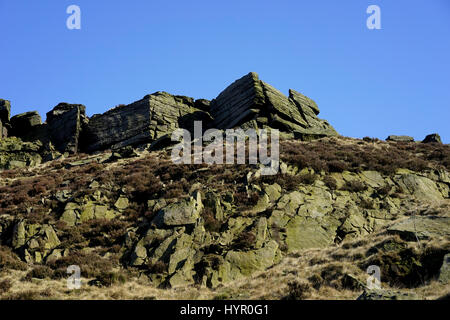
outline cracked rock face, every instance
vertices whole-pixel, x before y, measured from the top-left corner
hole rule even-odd
[[[108,149],[117,150],[122,148],[150,144],[151,149],[159,149],[171,143],[170,136],[175,129],[182,128],[194,133],[194,121],[202,121],[202,131],[212,128],[229,129],[236,127],[246,128],[271,128],[278,129],[287,136],[305,140],[339,135],[328,122],[317,117],[320,111],[316,103],[311,99],[292,89],[287,97],[269,84],[260,80],[257,74],[252,72],[236,81],[228,87],[213,100],[199,99],[195,100],[186,96],[172,95],[166,92],[157,92],[146,96],[139,100],[127,105],[120,105],[102,114],[95,115],[89,119],[86,115],[86,106],[79,104],[60,103],[48,113],[46,122],[42,123],[40,115],[35,111],[23,113],[10,118],[10,101],[0,99],[0,140],[12,136],[30,142],[40,141],[45,145],[51,143],[53,148],[60,153],[74,154],[81,151],[89,153]]]
[[[0,99],[0,139],[2,138],[6,138],[8,135],[8,128],[10,120],[10,102],[7,100]]]
[[[214,125],[218,128],[222,129],[231,128],[238,126],[254,126],[251,122],[256,123],[256,126],[260,128],[268,127],[280,129],[281,131],[292,133],[300,138],[304,139],[328,136],[334,136],[338,135],[334,129],[328,122],[317,117],[320,111],[316,103],[309,98],[291,89],[288,97],[270,85],[260,80],[257,74],[252,72],[236,81],[228,87],[215,99],[211,102],[210,109],[211,114],[214,119]]]
[[[77,153],[78,149],[79,140],[82,128],[89,122],[85,114],[85,106],[80,104],[76,104],[60,103],[51,111],[47,113],[47,123],[50,136],[55,147],[59,152]]]
[[[89,152],[109,148],[115,149],[130,145],[152,142],[170,133],[177,128],[187,126],[187,122],[190,115],[198,113],[200,114],[205,113],[193,108],[194,100],[191,98],[171,95],[165,92],[158,92],[147,96],[142,99],[131,104],[117,107],[101,115],[96,115],[91,118],[86,129],[86,150]]]
[[[30,111],[13,116],[10,120],[11,126],[12,127],[11,131],[11,135],[19,137],[24,137],[28,135],[30,131],[34,130],[34,128],[38,126],[42,123],[40,115],[37,111]]]

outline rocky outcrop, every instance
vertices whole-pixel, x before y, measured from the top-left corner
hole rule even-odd
[[[0,99],[0,139],[5,138],[8,136],[8,132],[10,120],[10,111],[11,107],[10,106],[10,102],[7,100]]]
[[[414,142],[414,138],[409,136],[404,135],[398,136],[400,135],[391,135],[386,138],[386,141],[403,142]]]
[[[436,186],[439,182],[400,169],[395,180],[372,171],[364,171],[358,174],[346,172],[332,174],[339,188],[348,181],[359,181],[368,187],[364,190],[356,191],[337,190],[332,191],[318,181],[312,185],[306,185],[289,192],[281,188],[277,183],[256,185],[251,181],[248,186],[248,193],[257,192],[260,198],[253,206],[243,211],[236,211],[233,204],[227,203],[225,196],[212,191],[201,193],[196,191],[190,196],[169,204],[163,199],[148,201],[148,208],[156,214],[148,231],[128,246],[131,252],[130,264],[134,266],[165,264],[172,266],[157,275],[150,275],[153,284],[174,286],[191,283],[195,281],[214,288],[224,283],[246,277],[275,265],[284,253],[292,253],[315,248],[325,248],[346,240],[368,235],[382,229],[401,217],[403,208],[407,200],[378,194],[378,190],[393,184],[400,186],[397,181],[409,180],[419,182],[409,184],[409,188],[402,187],[405,193],[424,202],[439,202],[448,197],[448,185],[439,191]],[[434,239],[440,237],[448,237],[448,216],[418,216],[413,224],[411,217],[391,225],[387,232],[397,234],[410,241],[416,241],[415,233],[421,239]],[[216,217],[222,226],[212,231],[208,228],[204,216],[205,210]],[[428,189],[424,189],[423,180],[427,182]],[[293,172],[293,168],[287,168],[287,172]],[[376,298],[372,295],[366,298]]]
[[[317,118],[319,110],[315,102],[299,93],[293,90],[290,90],[289,98],[270,85],[260,80],[257,74],[252,72],[238,80],[224,90],[218,97],[211,101],[210,112],[214,119],[214,123],[215,127],[222,129],[232,128],[237,126],[252,127],[256,126],[262,128],[267,127],[276,128],[289,133],[293,133],[300,138],[307,139],[311,137],[321,137],[331,135],[337,135],[337,132],[324,120]]]
[[[407,293],[398,291],[386,290],[379,289],[377,290],[366,290],[356,299],[359,300],[419,300],[423,299],[423,298],[416,294],[412,293]]]
[[[129,145],[134,145],[152,142],[169,134],[174,130],[180,127],[189,127],[197,116],[201,119],[206,116],[204,112],[194,108],[194,100],[188,97],[171,95],[165,92],[158,92],[147,96],[142,99],[126,106],[119,106],[101,115],[96,115],[91,118],[86,128],[86,145],[85,149],[89,152],[108,148],[116,149]]]
[[[11,126],[11,131],[10,135],[13,136],[23,138],[29,137],[32,132],[39,126],[41,125],[42,121],[40,116],[37,111],[30,111],[13,116],[10,120]]]
[[[194,103],[194,107],[200,110],[204,110],[203,111],[209,112],[210,106],[210,101],[206,99],[196,99]]]
[[[41,158],[43,144],[39,142],[24,142],[20,139],[15,137],[9,137],[0,140],[0,169],[8,169],[21,168],[38,165],[42,162],[42,156]]]
[[[61,243],[53,227],[49,225],[31,224],[25,222],[27,221],[20,221],[14,227],[12,239],[12,247],[19,251],[24,260],[29,263],[41,263],[52,254],[54,258],[61,257],[62,250],[53,251]]]
[[[153,221],[157,226],[161,226],[170,227],[186,225],[190,224],[194,224],[198,219],[203,206],[200,193],[196,193],[195,196],[189,198],[176,203],[171,204],[164,208],[160,210],[160,211]]]
[[[426,143],[437,143],[442,144],[441,138],[439,134],[435,133],[433,134],[427,135],[423,141],[421,142]]]
[[[31,267],[42,267],[54,276],[66,272],[66,261],[91,261],[98,268],[103,260],[113,261],[116,272],[133,272],[152,286],[161,288],[191,285],[205,286],[219,290],[247,278],[279,274],[284,262],[290,258],[308,256],[322,247],[329,252],[323,260],[310,260],[319,270],[311,284],[328,282],[321,269],[336,259],[339,263],[352,264],[352,269],[339,271],[339,266],[330,266],[327,275],[336,272],[338,282],[329,285],[360,291],[367,289],[362,282],[368,265],[379,265],[383,272],[383,285],[394,283],[399,275],[405,283],[421,283],[416,274],[426,275],[428,279],[447,281],[447,266],[441,267],[442,259],[448,252],[448,245],[440,247],[425,256],[409,251],[408,245],[435,243],[450,236],[447,206],[450,188],[449,173],[441,167],[419,172],[400,168],[390,173],[381,171],[325,172],[282,160],[280,174],[267,179],[258,175],[258,167],[251,167],[243,174],[238,169],[228,168],[236,177],[233,183],[226,183],[226,178],[204,167],[190,168],[192,180],[178,177],[178,166],[159,158],[159,152],[143,156],[143,151],[127,147],[120,150],[87,156],[72,162],[64,161],[64,168],[50,166],[28,171],[37,175],[22,177],[20,171],[2,175],[2,191],[6,197],[17,198],[15,204],[0,205],[4,214],[0,214],[0,241]],[[38,142],[24,142],[14,136],[0,140],[5,150],[18,151],[34,149],[36,154],[43,151]],[[410,297],[397,292],[385,291],[366,291],[360,299],[401,299]],[[361,239],[361,247],[373,232],[387,241],[353,252]],[[159,176],[151,183],[160,185],[153,189],[132,180],[147,182],[149,172]],[[313,113],[315,108],[311,101],[299,101]],[[391,275],[384,270],[389,264],[398,266]],[[340,254],[345,247],[352,252],[347,258]],[[127,161],[121,160],[137,155],[143,158]],[[388,257],[405,259],[401,265]],[[297,179],[314,174],[314,179]],[[382,142],[388,147],[396,144]],[[339,250],[332,254],[331,248]]]
[[[53,144],[58,151],[62,153],[66,152],[71,153],[77,153],[79,146],[80,135],[83,127],[88,123],[88,119],[85,114],[85,106],[80,104],[76,104],[60,103],[51,111],[47,113],[47,120],[48,130]]]
[[[418,216],[420,217],[411,217],[403,221],[399,222],[388,228],[388,232],[398,234],[404,238],[413,241],[417,239],[428,239],[441,236],[444,237],[450,237],[450,217],[428,216],[424,217]]]
[[[5,127],[0,119],[0,139],[5,138],[3,137],[7,137],[7,130],[6,125]]]
[[[92,196],[68,202],[66,199],[71,197],[71,195],[62,195],[63,199],[61,199],[64,203],[64,208],[59,220],[64,222],[67,226],[73,226],[95,219],[102,219],[109,220],[115,218],[120,212],[128,207],[128,199],[121,197],[118,198],[113,208],[111,208],[107,205],[104,204],[110,200],[98,189],[93,187],[94,191]]]

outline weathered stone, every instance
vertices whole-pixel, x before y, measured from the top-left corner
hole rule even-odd
[[[299,206],[304,203],[304,194],[301,193],[297,191],[293,191],[282,196],[279,200],[276,208],[284,211],[286,215],[291,216],[292,216],[297,213]]]
[[[47,256],[55,248],[61,243],[57,236],[57,235],[52,226],[48,225],[32,224],[27,223],[24,219],[14,226],[12,240],[12,245],[14,249],[20,249],[21,256],[24,260],[29,263],[37,262],[38,263],[42,261],[42,258]]]
[[[83,159],[76,161],[71,162],[66,164],[66,168],[70,168],[82,166],[92,163],[97,162],[95,158],[85,158],[87,159]]]
[[[42,123],[41,117],[37,111],[30,111],[13,116],[10,120],[12,125],[14,129],[18,131],[21,130],[25,130]]]
[[[78,213],[73,210],[72,210],[68,209],[70,210],[65,210],[60,218],[60,220],[64,222],[69,226],[75,226],[77,222],[78,218]]]
[[[83,126],[87,124],[88,120],[85,114],[85,106],[80,104],[59,103],[54,109],[47,113],[47,122],[51,140],[59,152],[77,153],[79,149],[80,134]]]
[[[255,246],[258,249],[262,247],[265,242],[267,238],[267,219],[264,217],[260,217],[257,221],[254,228],[254,233],[256,237]]]
[[[142,99],[131,104],[119,106],[101,115],[94,115],[90,120],[86,128],[86,151],[89,152],[108,148],[117,149],[125,146],[146,143],[154,141],[170,133],[177,128],[191,126],[195,116],[204,114],[204,112],[194,108],[193,98],[171,95],[165,92],[157,92],[146,96]]]
[[[130,264],[133,266],[138,266],[144,264],[145,260],[147,257],[147,250],[144,245],[143,240],[140,240],[136,245],[131,255],[130,260]]]
[[[403,237],[414,242],[417,238],[422,239],[428,239],[441,236],[446,237],[450,237],[450,217],[428,216],[418,216],[414,217],[411,217],[397,223],[388,228],[388,232],[393,233],[399,234]]]
[[[314,218],[323,216],[331,212],[333,208],[332,207],[333,200],[331,194],[326,189],[315,187],[309,187],[304,190],[302,190],[303,194],[303,204],[299,207],[298,211],[298,215],[307,216]]]
[[[5,138],[8,136],[8,131],[10,119],[10,101],[6,100],[0,99],[0,139]]]
[[[73,225],[84,222],[94,219],[105,219],[109,220],[116,217],[116,213],[114,210],[110,210],[107,205],[98,204],[104,201],[104,199],[100,197],[96,197],[99,199],[95,201],[85,201],[83,204],[79,205],[75,203],[67,203],[63,214],[60,219],[64,221],[69,225]]]
[[[68,201],[71,197],[72,195],[70,191],[66,189],[62,190],[59,190],[54,194],[54,198],[59,202],[64,203]]]
[[[40,153],[42,146],[41,142],[23,142],[20,138],[14,137],[9,137],[0,140],[0,169],[11,169],[21,167],[30,166],[34,166],[40,164],[42,160]]]
[[[342,238],[355,238],[363,235],[367,235],[370,231],[370,227],[369,222],[363,214],[356,206],[348,205],[345,209],[348,216],[339,228],[339,233]]]
[[[322,248],[332,244],[333,243],[338,225],[329,224],[328,222],[306,217],[296,216],[289,221],[289,222],[286,226],[286,237],[285,241],[287,246],[288,252],[292,252],[305,249],[314,248]]]
[[[33,111],[29,112],[22,113],[14,116],[10,119],[11,128],[9,136],[22,137],[26,137],[30,135],[30,132],[34,131],[36,127],[40,126],[42,122],[41,118],[37,111]]]
[[[379,289],[377,290],[366,290],[356,299],[359,300],[422,300],[422,298],[416,294],[411,292],[405,293],[407,292],[401,292],[389,290],[385,290]]]
[[[276,263],[277,253],[278,249],[278,245],[276,241],[270,240],[263,248],[255,250],[244,252],[230,251],[226,254],[225,259],[230,265],[230,274],[229,279],[237,279],[243,276],[249,276],[257,271],[262,271],[270,267]]]
[[[27,237],[26,231],[25,228],[25,223],[24,221],[20,221],[19,223],[14,226],[12,241],[12,246],[15,250],[16,249],[24,245],[26,241]]]
[[[153,221],[157,226],[177,226],[190,224],[194,224],[200,216],[203,205],[202,205],[200,193],[197,192],[193,197],[189,197],[188,199],[184,199],[176,203],[170,204],[166,208],[161,209]]]
[[[282,188],[276,183],[272,185],[267,185],[263,188],[265,193],[268,197],[270,201],[270,202],[275,203],[281,196]]]
[[[10,119],[11,110],[10,101],[2,99],[0,99],[0,121],[4,123],[9,123]]]
[[[316,103],[311,99],[299,93],[292,89],[289,89],[289,95],[290,101],[294,102],[300,112],[301,116],[305,120],[307,124],[306,129],[302,129],[296,134],[304,137],[304,141],[313,138],[327,136],[337,136],[338,134],[332,126],[325,120],[318,118],[317,116],[320,112],[320,111]]]
[[[249,73],[249,74],[236,81],[228,87],[213,100],[211,101],[210,110],[214,120],[214,124],[216,128],[223,129],[231,128],[247,121],[258,114],[258,109],[261,109],[265,103],[265,98],[261,84],[256,73]],[[256,109],[256,113],[252,111],[252,108]]]
[[[435,182],[425,177],[419,176],[412,173],[407,172],[404,174],[396,175],[394,178],[395,182],[401,186],[404,191],[409,193],[418,199],[422,200],[439,201],[443,199],[443,197],[437,186]]]
[[[266,83],[261,81],[261,82],[266,99],[266,103],[268,103],[271,109],[279,116],[292,126],[292,129],[299,129],[308,127],[308,124],[306,120],[302,115],[299,108],[287,97],[278,90],[272,86]]]
[[[48,262],[56,260],[62,257],[62,250],[58,249],[54,249],[46,258],[46,262]]]
[[[386,141],[403,142],[414,142],[414,138],[409,136],[403,135],[391,135],[386,138]]]
[[[55,160],[61,157],[62,155],[60,152],[56,151],[55,146],[54,148],[53,144],[49,141],[45,143],[43,148],[41,152],[41,155],[44,162],[49,161]],[[44,141],[46,140],[44,139],[43,139]]]
[[[291,133],[295,133],[295,135],[305,139],[321,137],[331,135],[337,135],[336,131],[325,121],[320,119],[316,116],[319,112],[317,105],[310,99],[293,90],[290,91],[290,97],[288,98],[279,91],[263,81],[260,81],[257,74],[252,72],[231,84],[211,102],[210,108],[214,121],[215,127],[222,129],[232,128],[237,126],[254,128],[253,122],[259,127],[267,126]]]
[[[56,247],[61,243],[57,235],[52,226],[48,225],[44,225],[41,230],[42,230],[45,235],[45,249],[52,249]]]
[[[362,179],[364,183],[373,188],[378,188],[386,185],[386,183],[384,179],[381,174],[377,171],[364,171],[359,174]]]
[[[442,144],[441,138],[439,134],[435,133],[433,134],[427,135],[423,141],[421,142],[424,143],[437,143]]]
[[[170,255],[169,260],[168,273],[171,274],[177,270],[181,268],[181,266],[185,263],[188,258],[193,258],[195,251],[192,247],[193,240],[191,236],[187,234],[182,234],[176,241],[173,247],[173,253]]]
[[[165,199],[163,198],[160,199],[153,200],[149,200],[148,199],[147,204],[148,209],[153,210],[153,212],[157,212],[168,205]]]
[[[271,203],[269,198],[267,194],[263,193],[259,198],[256,204],[250,209],[245,211],[245,214],[249,214],[253,215],[264,212],[265,211],[271,206]]]
[[[8,129],[7,131],[6,125],[5,127],[0,119],[0,139],[5,138],[6,138],[8,134]]]
[[[306,116],[312,117],[311,113],[312,111],[315,115],[319,115],[320,111],[315,101],[292,89],[289,89],[289,97],[295,102],[302,113]]]
[[[196,101],[195,99],[194,107],[200,110],[207,111],[209,111],[210,105],[210,101],[206,99],[197,99]]]
[[[170,287],[186,286],[194,283],[194,279],[193,277],[195,273],[193,269],[194,269],[194,263],[193,259],[190,255],[187,259],[183,260],[181,264],[182,266],[171,276],[168,282],[169,282]]]
[[[115,160],[125,158],[129,158],[136,157],[139,155],[138,154],[132,146],[127,146],[115,150],[114,149],[110,159],[111,160]]]
[[[148,246],[155,245],[153,244],[158,243],[172,235],[174,233],[173,229],[163,229],[149,228],[143,238],[143,245]]]
[[[235,217],[229,218],[226,224],[226,227],[224,232],[222,232],[220,238],[218,239],[218,243],[222,245],[227,245],[231,243],[244,229],[252,224],[252,218],[246,217],[239,216]]]
[[[120,197],[119,197],[117,201],[116,201],[114,205],[117,209],[122,210],[126,209],[129,205],[129,201],[127,197],[122,196]]]
[[[220,196],[219,196],[214,192],[207,192],[205,195],[205,206],[211,208],[213,212],[215,217],[218,221],[222,221],[224,218],[224,211],[221,205],[221,201]]]
[[[151,254],[149,254],[149,259],[150,263],[154,263],[158,261],[161,261],[168,260],[172,251],[172,249],[176,242],[176,239],[181,235],[179,234],[184,232],[183,231],[179,232],[178,231],[174,231],[161,242],[157,247],[152,250]]]

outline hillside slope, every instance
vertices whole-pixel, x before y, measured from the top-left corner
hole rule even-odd
[[[443,258],[450,253],[450,145],[407,142],[385,142],[374,139],[361,140],[339,137],[326,137],[309,142],[282,138],[280,173],[273,176],[260,176],[260,165],[177,165],[170,160],[170,149],[152,151],[147,148],[128,148],[91,154],[76,154],[28,167],[0,171],[0,294],[2,299],[38,299],[42,298],[75,299],[213,298],[316,299],[353,299],[365,292],[363,297],[434,299],[448,294],[448,259]],[[372,292],[366,288],[367,268],[372,265],[380,266],[382,292]],[[67,267],[71,265],[79,265],[84,285],[76,291],[66,288]],[[32,143],[23,143],[17,138],[4,138],[1,145],[24,145],[32,149]],[[18,155],[21,150],[12,150],[11,154]]]

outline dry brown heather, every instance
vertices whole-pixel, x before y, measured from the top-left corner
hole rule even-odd
[[[6,170],[0,172],[1,186],[0,213],[14,213],[26,211],[26,207],[33,206],[35,214],[39,214],[39,200],[59,190],[68,190],[88,195],[93,191],[88,186],[93,180],[111,185],[111,196],[124,186],[128,194],[138,204],[155,195],[166,198],[174,198],[185,195],[195,182],[220,189],[234,189],[245,180],[247,174],[252,168],[248,165],[178,165],[171,163],[169,152],[156,152],[133,159],[106,164],[100,164],[94,161],[89,164],[71,168],[66,165],[76,160],[90,158],[85,153],[60,161],[54,161],[37,168]],[[434,168],[444,168],[450,171],[450,146],[438,144],[387,142],[370,138],[358,139],[332,137],[308,142],[293,140],[281,140],[280,145],[280,157],[282,161],[303,168],[312,168],[317,174],[324,175],[333,172],[373,170],[389,175],[395,173],[396,169],[403,168],[418,172]],[[306,176],[294,178],[279,174],[274,176],[268,176],[265,180],[276,182],[290,189],[297,184],[314,182],[314,176]],[[333,182],[329,181],[332,187]]]
[[[109,163],[98,164],[94,156],[82,154],[62,160],[50,162],[35,168],[0,171],[0,215],[11,215],[15,218],[24,217],[31,223],[53,224],[61,242],[60,248],[71,248],[70,255],[44,265],[27,265],[5,243],[13,230],[4,231],[0,238],[0,297],[4,299],[246,299],[355,299],[362,290],[346,276],[349,272],[364,283],[366,278],[365,267],[371,264],[379,264],[383,271],[383,286],[407,292],[412,291],[428,299],[434,299],[449,293],[449,288],[441,285],[432,277],[422,279],[423,283],[417,283],[417,277],[402,276],[402,269],[391,267],[409,261],[422,261],[424,269],[416,271],[423,275],[425,269],[434,274],[441,263],[431,259],[434,251],[450,250],[449,239],[435,239],[419,243],[406,241],[381,231],[360,239],[348,240],[325,249],[314,249],[289,254],[278,264],[265,271],[256,273],[247,279],[236,281],[211,289],[195,285],[171,289],[161,289],[151,286],[136,268],[124,268],[121,259],[121,248],[127,228],[141,224],[153,218],[155,213],[145,207],[148,199],[165,198],[170,202],[188,195],[193,185],[198,183],[207,188],[233,193],[238,212],[257,204],[259,193],[246,194],[245,185],[246,176],[254,167],[247,165],[176,165],[171,162],[169,152],[162,151],[150,153],[145,152],[137,158],[124,159]],[[389,176],[401,167],[418,172],[442,167],[450,171],[450,145],[387,142],[368,138],[362,140],[332,137],[309,142],[282,140],[280,154],[283,162],[303,168],[312,168],[314,172],[295,176],[277,175],[260,178],[260,182],[277,183],[285,190],[293,190],[300,185],[312,184],[319,178],[331,189],[337,189],[336,181],[328,174],[333,172],[375,170]],[[112,207],[120,193],[124,191],[131,204],[122,214],[121,219],[105,220],[94,220],[72,227],[66,226],[53,212],[61,211],[58,202],[50,196],[59,191],[68,190],[76,197],[92,195],[94,191],[89,185],[95,180],[103,186],[102,192]],[[66,287],[66,267],[73,264],[84,265],[82,275],[85,285],[80,290],[69,291]],[[205,208],[202,213],[207,231],[218,231],[221,226],[209,209]],[[253,234],[243,233],[235,244],[235,249],[245,248],[254,241]],[[445,203],[432,205],[435,215],[448,215],[449,209]],[[363,190],[367,186],[349,183],[340,189],[355,192]],[[162,263],[147,266],[149,270],[160,271],[168,267]],[[401,248],[393,253],[383,249],[388,243]],[[93,162],[78,166],[69,165],[75,161],[91,159]],[[94,278],[101,287],[85,284]],[[379,189],[378,194],[387,194],[390,190]],[[362,207],[370,208],[372,203],[361,203]],[[82,250],[88,247],[93,248],[88,252]]]

